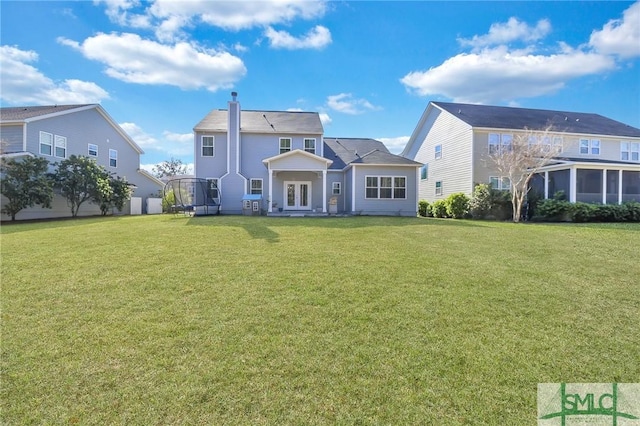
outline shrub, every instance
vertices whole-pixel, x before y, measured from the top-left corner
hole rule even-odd
[[[430,209],[434,217],[439,218],[443,218],[447,217],[447,205],[446,200],[437,200],[431,204]]]
[[[469,204],[469,209],[473,218],[478,219],[487,219],[506,220],[511,218],[512,214],[511,194],[507,191],[502,191],[491,188],[489,184],[477,184],[474,190],[473,196]]]
[[[445,200],[446,206],[447,215],[456,219],[460,219],[465,217],[469,211],[469,198],[463,193],[453,193]]]
[[[599,206],[591,204],[581,202],[577,202],[570,206],[569,213],[573,222],[588,222],[593,221]]]
[[[626,209],[625,218],[626,221],[635,222],[640,222],[640,203],[632,201],[633,202],[628,202],[622,205]]]
[[[543,220],[556,221],[565,221],[570,220],[571,204],[567,201],[556,199],[555,198],[541,201],[537,207],[537,217]]]
[[[430,215],[430,206],[427,200],[420,200],[418,204],[418,212],[419,216],[424,217],[426,217]]]

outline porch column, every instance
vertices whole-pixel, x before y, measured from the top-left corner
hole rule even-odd
[[[544,199],[549,199],[549,173],[550,172],[546,171],[544,173]]]
[[[577,199],[577,168],[572,166],[570,169],[570,189],[569,200],[571,203],[575,203]]]
[[[272,189],[273,187],[272,182],[273,172],[271,168],[269,167],[268,173],[269,171],[268,180],[269,190],[268,201],[269,199],[268,206],[268,212],[271,213],[272,211],[273,200]]]
[[[622,204],[623,186],[623,175],[624,171],[623,170],[619,170],[618,175],[619,179],[618,180],[618,204]]]
[[[322,171],[323,175],[323,208],[322,212],[327,214],[327,187],[326,183],[327,179],[327,170],[325,169]]]
[[[602,188],[602,204],[606,204],[607,202],[607,169],[603,169],[603,174],[602,179],[603,177]]]

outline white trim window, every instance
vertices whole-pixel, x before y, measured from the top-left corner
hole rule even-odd
[[[365,199],[406,199],[406,177],[398,176],[365,176]]]
[[[215,141],[214,136],[202,136],[201,139],[201,156],[204,157],[214,157],[215,149]]]
[[[560,136],[554,136],[553,139],[553,146],[554,150],[558,153],[562,153],[563,151],[563,138]]]
[[[55,157],[62,158],[66,158],[67,144],[67,138],[62,136],[56,135],[55,136],[55,145],[54,149]]]
[[[600,155],[600,150],[601,144],[600,140],[596,139],[588,140],[590,139],[580,139],[579,144],[580,142],[579,153],[585,155]]]
[[[219,198],[219,185],[218,187],[219,182],[218,178],[206,178],[207,184],[207,188],[208,194],[210,198],[215,199]]]
[[[636,162],[640,161],[640,142],[635,142],[621,141],[621,161],[632,161]]]
[[[442,181],[436,181],[435,184],[435,195],[438,196],[442,196],[443,194],[443,186]]]
[[[341,183],[339,182],[333,182],[332,185],[332,195],[340,195],[341,193]]]
[[[511,188],[510,179],[507,177],[499,177],[494,176],[490,177],[490,184],[492,189],[504,191],[509,191]]]
[[[420,179],[423,180],[428,180],[428,164],[426,163],[421,167],[420,174]]]
[[[292,148],[292,139],[290,138],[279,138],[279,153],[282,154],[288,152],[290,152]]]
[[[435,159],[441,159],[442,157],[442,146],[443,145],[439,144],[435,146],[434,151],[435,151],[434,156]]]
[[[40,130],[39,137],[39,151],[41,155],[47,155],[51,156],[53,152],[53,138],[54,140],[53,134],[41,131]]]
[[[489,154],[497,154],[504,151],[509,152],[512,148],[513,134],[506,134],[488,133],[488,150]],[[532,140],[529,140],[530,145]]]
[[[252,195],[263,195],[263,179],[257,178],[254,178],[250,179],[250,192],[248,192]]]
[[[118,151],[113,149],[109,149],[109,166],[115,168],[117,167],[118,157]]]
[[[93,157],[97,157],[98,155],[98,145],[96,144],[89,143],[88,146],[88,156]]]
[[[316,139],[314,138],[305,138],[304,141],[304,151],[314,154],[316,153]]]

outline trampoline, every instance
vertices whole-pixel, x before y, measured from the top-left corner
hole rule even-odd
[[[220,211],[220,191],[215,182],[216,181],[197,178],[177,178],[169,181],[165,184],[163,192],[163,198],[170,212],[175,214],[180,213],[191,216],[200,215],[217,215]]]

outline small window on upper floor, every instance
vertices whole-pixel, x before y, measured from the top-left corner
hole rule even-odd
[[[118,158],[118,154],[117,150],[111,149],[109,149],[109,166],[112,167],[116,168],[117,166]]]
[[[56,135],[55,138],[55,156],[61,158],[66,158],[67,144],[67,138],[65,137]]]
[[[39,150],[40,154],[45,155],[52,155],[53,151],[53,134],[41,131],[39,134],[39,146],[40,146]]]
[[[621,160],[626,161],[640,161],[640,143],[635,142],[621,141]]]
[[[442,146],[443,145],[439,144],[435,146],[435,159],[439,159],[442,158]]]
[[[98,145],[89,143],[88,146],[88,156],[93,157],[97,157],[98,155]]]
[[[600,140],[594,139],[591,140],[587,139],[580,139],[579,153],[585,155],[591,154],[592,155],[600,155],[600,146],[601,148]]]
[[[291,138],[280,138],[279,141],[279,153],[282,154],[291,151],[292,147],[291,148],[292,142]]]
[[[213,157],[214,155],[214,147],[215,149],[214,140],[214,136],[202,136],[201,139],[201,155],[204,157]]]
[[[314,154],[316,153],[316,139],[314,138],[305,138],[304,141],[304,151]]]

